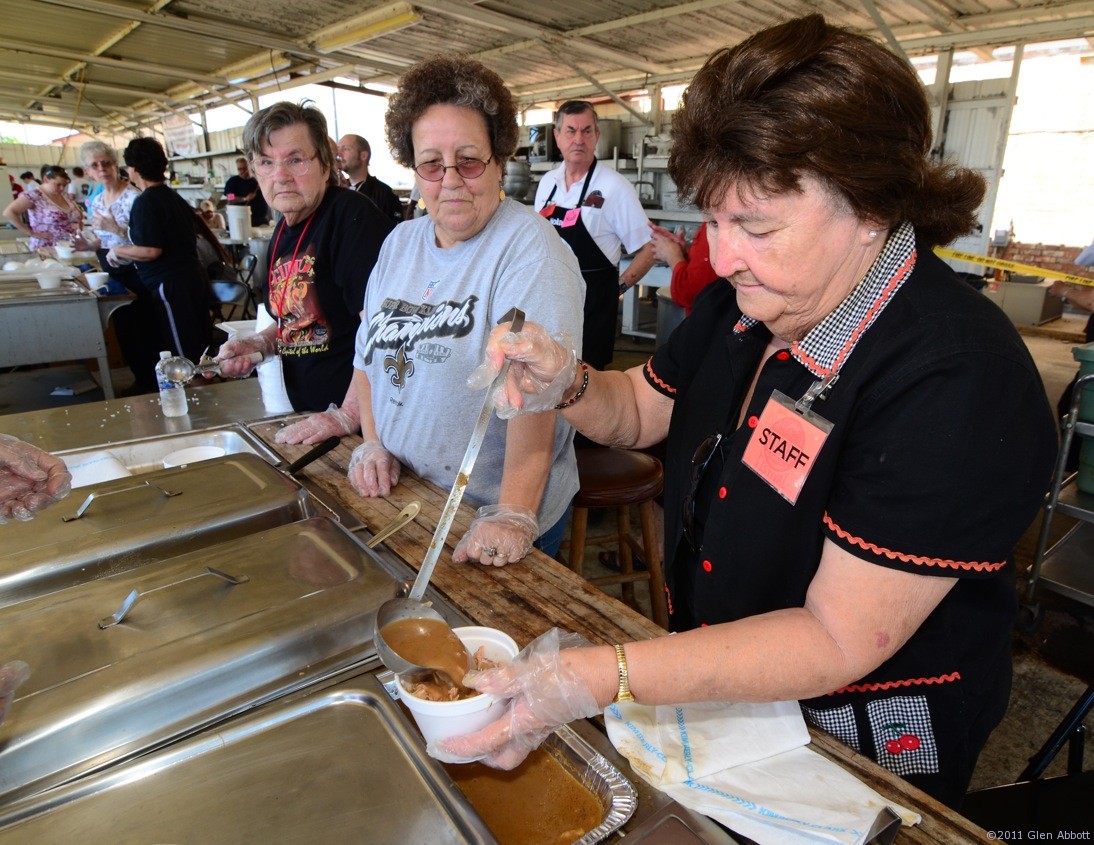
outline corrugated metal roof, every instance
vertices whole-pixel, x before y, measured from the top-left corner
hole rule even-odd
[[[767,26],[805,13],[820,12],[831,21],[873,34],[915,57],[948,49],[977,51],[986,58],[993,47],[1094,36],[1094,10],[1086,0],[799,0],[599,0],[492,0],[483,3],[470,0],[256,0],[0,0],[5,39],[0,42],[0,119],[120,133],[159,122],[166,114],[188,113],[234,101],[251,109],[260,94],[306,82],[346,77],[390,84],[413,62],[436,52],[464,52],[477,56],[503,76],[525,106],[571,97],[626,92],[649,84],[686,81],[710,53]]]

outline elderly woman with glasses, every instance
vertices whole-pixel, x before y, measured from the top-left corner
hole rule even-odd
[[[475,424],[482,396],[469,392],[465,382],[479,363],[491,330],[514,306],[565,337],[580,340],[583,286],[577,260],[544,219],[500,192],[506,163],[517,146],[516,104],[501,78],[480,63],[463,56],[435,57],[415,65],[403,76],[386,112],[386,137],[397,162],[414,170],[426,217],[399,224],[385,244],[366,293],[365,318],[357,337],[354,375],[363,444],[354,451],[348,478],[362,496],[387,496],[404,466],[441,487],[450,487]],[[552,413],[509,421],[491,420],[466,495],[480,511],[454,552],[454,560],[500,565],[522,559],[534,545],[553,555],[561,539],[566,509],[578,487],[572,428]]]
[[[329,419],[347,399],[352,380],[354,345],[368,279],[392,224],[364,195],[338,187],[338,176],[323,114],[315,108],[281,101],[254,114],[243,129],[244,146],[267,204],[284,216],[275,228],[267,256],[268,278],[263,292],[265,306],[275,323],[257,334],[230,340],[220,347],[221,373],[238,378],[250,374],[259,358],[280,357],[288,397],[295,411],[330,411],[323,419]]]
[[[15,200],[3,210],[3,216],[17,229],[30,236],[29,247],[33,250],[50,247],[60,243],[68,243],[82,248],[86,243],[80,235],[83,217],[83,211],[66,190],[70,182],[69,176],[63,167],[53,166],[44,169],[41,186],[33,183]]]
[[[561,721],[591,715],[628,696],[649,705],[712,701],[800,701],[805,718],[948,804],[960,803],[984,742],[1007,708],[1011,669],[1010,632],[1016,609],[1013,548],[1036,514],[1049,481],[1057,440],[1043,385],[1023,342],[1003,313],[957,278],[931,249],[973,228],[984,184],[975,173],[931,160],[930,107],[914,69],[880,45],[813,15],[774,27],[712,56],[691,83],[674,121],[670,175],[703,211],[717,280],[699,294],[694,311],[644,365],[625,373],[576,369],[570,352],[535,325],[516,335],[495,329],[487,360],[513,362],[498,410],[530,411],[561,400],[539,394],[543,384],[561,391],[565,418],[593,440],[630,448],[666,439],[666,578],[673,636],[609,647],[558,649],[546,638],[510,667],[469,676],[465,684],[512,698],[507,715],[481,732],[442,744],[449,751],[510,767]]]

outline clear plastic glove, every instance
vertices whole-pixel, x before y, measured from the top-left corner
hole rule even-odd
[[[526,322],[520,334],[506,331],[502,328],[495,329],[487,346],[484,362],[467,379],[468,388],[480,390],[492,383],[507,357],[511,362],[505,385],[496,394],[494,404],[498,418],[510,419],[520,414],[533,413],[554,409],[572,384],[577,370],[577,357],[571,340],[563,335],[552,338],[540,324]]]
[[[383,497],[389,495],[391,490],[398,482],[401,471],[401,465],[394,455],[384,448],[380,441],[372,440],[364,442],[353,450],[349,464],[347,475],[349,481],[358,494],[367,497]]]
[[[29,666],[23,661],[17,660],[6,663],[0,669],[0,725],[3,722],[14,698],[15,693],[18,688],[30,675]]]
[[[480,507],[477,512],[477,516],[454,550],[452,561],[459,563],[474,560],[487,565],[501,566],[518,561],[531,551],[533,543],[539,534],[538,521],[534,512],[520,505],[499,504]]]
[[[233,378],[243,378],[249,375],[260,363],[249,357],[253,353],[260,353],[263,361],[271,359],[277,355],[276,340],[271,336],[263,334],[254,334],[228,340],[220,347],[216,359],[221,364],[220,371],[222,376]]]
[[[468,687],[509,700],[504,715],[478,732],[431,742],[426,749],[430,755],[445,762],[468,762],[479,760],[492,767],[507,770],[515,767],[555,729],[574,720],[599,715],[603,711],[585,681],[567,666],[563,654],[565,650],[592,645],[583,636],[554,628],[534,640],[509,664],[495,669],[468,672],[463,682]]]
[[[290,444],[316,444],[332,436],[340,437],[356,433],[360,427],[359,418],[353,409],[340,407],[332,403],[326,411],[320,412],[298,421],[278,431],[274,442]]]
[[[62,460],[29,444],[7,435],[0,435],[0,525],[12,519],[29,520],[40,510],[68,495],[71,489],[71,475]]]

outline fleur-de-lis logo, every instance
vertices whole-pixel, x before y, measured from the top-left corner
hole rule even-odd
[[[400,389],[405,385],[406,379],[414,373],[414,361],[406,357],[405,347],[400,346],[395,355],[387,355],[383,361],[385,372],[391,371],[392,375],[390,380],[392,385]]]

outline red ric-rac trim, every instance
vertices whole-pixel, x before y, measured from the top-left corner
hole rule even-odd
[[[649,379],[668,393],[675,394],[679,391],[675,388],[663,381],[652,369],[652,355],[647,361],[645,365],[645,369]]]
[[[841,538],[867,551],[885,556],[890,559],[925,566],[967,571],[990,572],[999,570],[1006,566],[1006,561],[994,562],[958,561],[920,556],[894,551],[877,545],[852,535],[838,526],[826,511],[823,518],[824,523]]]
[[[960,681],[962,676],[956,671],[949,674],[927,678],[916,678],[865,684],[853,684],[826,694],[830,696],[847,693],[862,692],[874,692],[885,691],[893,689],[923,685],[932,685]]]

